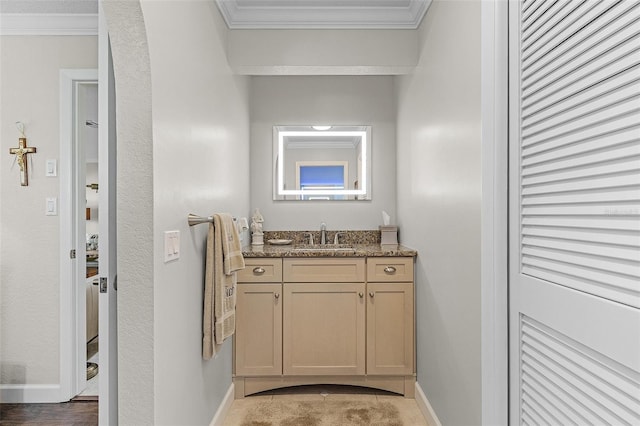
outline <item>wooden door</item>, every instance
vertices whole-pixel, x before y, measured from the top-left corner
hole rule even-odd
[[[282,375],[282,302],[281,294],[282,284],[276,283],[264,283],[256,284],[240,283],[237,287],[238,291],[237,298],[235,346],[235,373],[239,376],[264,375]]]
[[[413,283],[405,282],[401,283],[367,283],[367,375],[407,375],[413,373],[414,357],[414,326]]]
[[[510,345],[510,424],[640,424],[640,119],[640,4],[636,1],[536,1],[510,2],[510,148],[510,275],[509,279]]]
[[[365,373],[365,318],[364,283],[284,283],[283,371],[285,375],[361,375]]]

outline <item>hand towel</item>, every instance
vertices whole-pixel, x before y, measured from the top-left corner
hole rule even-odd
[[[217,215],[221,223],[220,229],[222,234],[224,273],[227,275],[244,268],[244,259],[242,253],[240,238],[234,221],[231,215],[224,213],[222,213]]]
[[[236,277],[235,269],[228,274],[224,270],[224,240],[227,239],[228,251],[232,256],[236,256],[234,244],[223,236],[226,234],[223,215],[213,214],[214,222],[210,223],[207,239],[205,274],[204,314],[203,319],[203,359],[210,359],[218,352],[222,343],[235,332]],[[244,267],[244,259],[241,263],[242,267],[238,265],[239,259],[229,260],[229,269]],[[231,227],[226,229],[236,229],[230,216],[227,215]],[[238,240],[236,231],[235,239]]]

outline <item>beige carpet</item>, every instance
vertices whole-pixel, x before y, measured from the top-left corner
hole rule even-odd
[[[338,425],[345,426],[404,426],[398,408],[390,402],[374,402],[353,400],[337,401],[284,401],[263,401],[250,408],[242,421],[241,426],[334,426]]]

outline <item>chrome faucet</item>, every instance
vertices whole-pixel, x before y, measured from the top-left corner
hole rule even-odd
[[[309,232],[304,234],[306,235],[304,236],[308,236],[309,238],[309,245],[314,245],[314,242],[313,233]]]
[[[322,222],[321,225],[321,240],[320,244],[326,244],[326,223]]]
[[[337,245],[339,244],[339,238],[342,234],[343,235],[345,234],[341,232],[336,232],[334,238],[334,244]]]

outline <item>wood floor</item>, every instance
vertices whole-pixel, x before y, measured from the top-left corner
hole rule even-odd
[[[0,425],[36,425],[59,426],[93,426],[98,424],[98,401],[72,401],[72,402],[53,404],[0,404]]]

